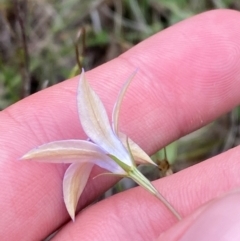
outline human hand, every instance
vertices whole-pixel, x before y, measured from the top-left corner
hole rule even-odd
[[[239,89],[240,65],[240,32],[237,23],[240,18],[238,11],[220,10],[202,14],[182,22],[146,40],[118,58],[87,73],[87,77],[110,113],[119,90],[130,73],[138,67],[139,70],[127,93],[121,111],[120,121],[121,129],[149,153],[153,153],[170,142],[206,124],[235,107],[240,101]],[[167,229],[175,240],[179,239],[177,228],[186,232],[190,224],[195,222],[196,213],[174,226],[176,220],[160,202],[139,187],[119,194],[98,203],[81,212],[74,223],[70,221],[62,200],[62,179],[66,166],[23,161],[17,161],[21,156],[34,147],[52,141],[64,139],[82,139],[86,137],[81,129],[77,115],[76,94],[78,77],[47,89],[19,102],[0,113],[0,141],[1,145],[0,156],[0,181],[1,185],[0,208],[1,212],[0,225],[0,240],[41,240],[65,222],[69,221],[56,236],[53,240],[154,240]],[[183,216],[188,216],[198,207],[221,194],[238,187],[240,183],[239,167],[240,149],[237,147],[225,153],[166,178],[154,182],[155,186]],[[83,208],[112,185],[117,180],[109,177],[102,177],[92,181],[92,177],[103,171],[99,168],[95,168],[79,203],[79,210]],[[228,200],[229,213],[234,215],[236,206],[230,205]],[[237,221],[232,219],[223,224],[230,227]]]

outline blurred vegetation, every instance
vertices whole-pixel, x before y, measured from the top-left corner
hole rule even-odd
[[[85,69],[91,69],[114,58],[146,38],[184,19],[201,12],[212,9],[223,8],[240,9],[240,2],[236,0],[124,0],[70,0],[66,1],[48,0],[0,0],[0,110],[28,95],[46,87],[46,85],[52,85],[69,77],[76,63],[73,43],[80,28],[84,26],[86,30],[86,44],[84,62]],[[238,137],[239,129],[238,124],[239,110],[237,109],[213,123],[183,138],[167,147],[168,158],[172,165],[171,169],[175,172],[228,149],[238,144]],[[165,171],[160,172],[156,170],[144,169],[145,173],[152,179],[165,175]],[[158,162],[163,157],[160,152],[152,157]]]

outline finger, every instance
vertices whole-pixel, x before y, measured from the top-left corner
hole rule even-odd
[[[239,223],[240,219],[239,213],[240,211],[239,200],[240,202],[240,194],[239,190],[236,192],[232,192],[225,196],[211,202],[203,207],[192,215],[180,222],[164,233],[157,239],[158,241],[165,240],[172,241],[197,240],[214,240],[223,241],[227,239],[230,240],[239,240],[240,236],[240,231],[237,224]]]
[[[239,13],[231,11],[217,11],[204,14],[183,22],[145,41],[117,59],[106,64],[88,73],[88,78],[97,92],[103,100],[110,114],[116,95],[124,81],[135,68],[139,68],[138,74],[126,97],[122,110],[121,126],[134,140],[150,153],[156,150],[166,143],[204,124],[230,109],[239,103],[239,30],[234,24],[239,17]],[[77,79],[75,78],[25,99],[1,113],[0,140],[2,148],[0,154],[1,159],[0,182],[4,183],[0,200],[0,209],[5,211],[0,220],[0,231],[12,235],[13,239],[28,234],[30,240],[34,234],[36,239],[40,239],[68,218],[62,201],[61,181],[65,168],[60,165],[53,165],[15,161],[27,151],[36,146],[54,140],[85,137],[79,125],[76,106],[76,93]],[[95,197],[109,185],[107,179],[99,179],[94,183],[92,181],[81,199],[82,205]],[[220,25],[216,24],[223,18],[226,20]],[[46,231],[38,230],[39,225]],[[150,138],[145,138],[147,133]],[[10,225],[13,232],[9,230]],[[188,39],[192,34],[193,38]],[[30,218],[34,216],[34,221]],[[214,25],[214,33],[212,29]]]
[[[176,218],[167,210],[161,202],[140,187],[139,187],[120,193],[94,205],[81,212],[77,217],[75,222],[68,223],[56,236],[54,240],[83,240],[81,241],[90,240],[127,240],[156,240],[161,234],[172,226],[177,222]],[[239,189],[240,181],[239,173],[240,165],[239,161],[240,155],[240,148],[238,147],[218,156],[184,170],[176,174],[163,179],[158,180],[153,183],[158,189],[174,206],[183,216],[190,215],[196,208],[229,190]],[[205,213],[208,221],[204,220],[210,225],[204,225],[205,233],[210,232],[213,226],[224,224],[226,213],[230,212],[233,219],[231,223],[239,220],[238,210],[239,208],[239,192],[234,197],[227,201],[229,205],[224,207],[222,213],[214,211],[214,216],[211,210]],[[175,226],[164,234],[162,240],[176,240],[184,234],[188,237],[202,224],[198,220],[198,216],[202,222],[200,213],[207,209],[202,209]],[[196,222],[191,232],[187,231],[190,224]],[[226,231],[229,226],[227,223],[222,231]],[[210,238],[206,240],[219,240]],[[232,216],[234,209],[236,214]],[[222,202],[220,207],[225,206]],[[225,216],[221,219],[219,215]],[[194,240],[189,238],[184,240]]]

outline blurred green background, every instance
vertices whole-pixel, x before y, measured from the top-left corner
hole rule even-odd
[[[86,30],[86,45],[84,57],[84,67],[88,70],[114,58],[146,38],[186,18],[208,10],[220,8],[240,9],[240,1],[236,0],[128,0],[70,0],[66,1],[48,0],[0,0],[0,109],[2,110],[11,104],[30,94],[68,78],[73,68],[76,64],[75,52],[73,43],[77,33],[83,25]],[[238,108],[205,127],[173,143],[167,147],[168,159],[172,165],[171,170],[175,172],[238,145],[239,141],[239,110]],[[161,171],[144,167],[143,171],[151,180],[166,175],[166,170]],[[160,164],[163,156],[160,152],[152,157]],[[117,186],[118,190],[128,187],[129,183],[122,183],[123,186]],[[111,192],[115,192],[112,188]]]

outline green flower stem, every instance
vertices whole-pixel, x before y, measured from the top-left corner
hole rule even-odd
[[[135,181],[137,183],[148,191],[149,191],[163,203],[173,214],[179,220],[183,219],[182,218],[181,216],[167,200],[161,195],[151,183],[137,168],[134,168],[128,172],[129,177]]]

